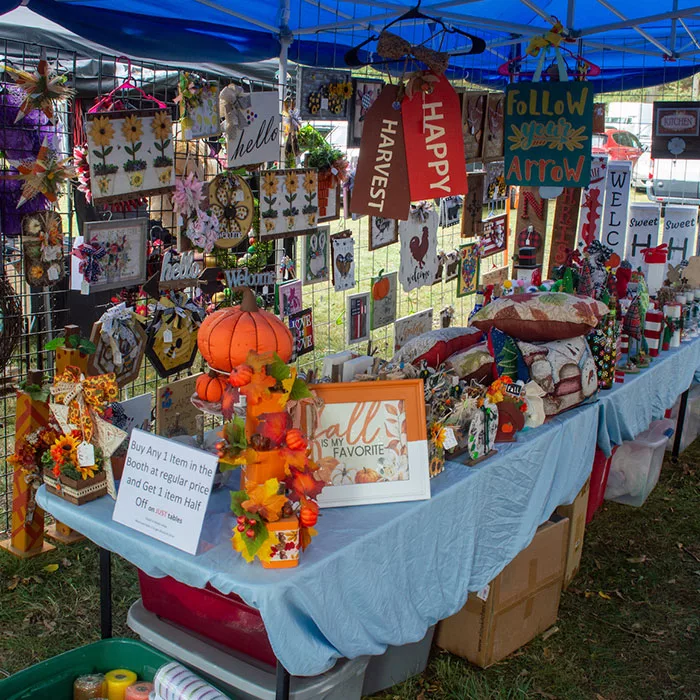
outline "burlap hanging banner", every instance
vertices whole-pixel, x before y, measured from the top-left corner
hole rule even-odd
[[[430,83],[433,92],[428,93],[418,90],[409,97],[409,89],[402,102],[402,110],[411,201],[416,201],[467,193],[467,180],[462,125],[461,103],[458,95],[443,75]]]
[[[394,104],[397,100],[398,86],[386,85],[370,108],[365,118],[359,158],[352,193],[350,212],[354,214],[366,214],[387,219],[407,220],[410,206],[409,185],[401,110],[394,109]]]

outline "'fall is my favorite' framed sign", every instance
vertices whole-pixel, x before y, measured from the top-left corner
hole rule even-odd
[[[429,499],[430,495],[427,434],[422,380],[400,380],[396,381],[333,383],[316,385],[311,387],[324,404],[319,410],[316,430],[310,442],[312,457],[320,468],[317,474],[327,483],[319,499],[320,507],[331,507]]]
[[[506,183],[510,185],[580,187],[588,185],[590,178],[593,114],[593,91],[587,82],[549,83],[519,83],[507,86],[505,103],[505,161]]]

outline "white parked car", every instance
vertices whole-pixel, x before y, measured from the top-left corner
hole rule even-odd
[[[684,160],[656,159],[651,161],[652,165],[651,170],[652,177],[647,181],[647,192],[650,199],[662,203],[700,205],[700,160]]]
[[[652,162],[648,148],[641,155],[634,165],[632,172],[632,186],[637,190],[647,190],[647,182],[652,176]]]

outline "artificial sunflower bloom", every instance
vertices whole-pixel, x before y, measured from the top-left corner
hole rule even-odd
[[[317,187],[317,173],[313,170],[309,170],[305,174],[303,182],[303,188],[307,193],[311,193],[315,191]]]
[[[138,117],[134,115],[130,115],[125,118],[122,127],[122,132],[125,138],[128,142],[133,144],[139,140],[143,134],[142,120]]]
[[[163,141],[169,138],[171,134],[172,121],[169,115],[166,111],[159,111],[153,118],[151,122],[151,128],[156,139]]]
[[[111,142],[114,135],[114,128],[110,122],[109,116],[100,116],[91,121],[90,136],[95,145],[103,147],[108,146]]]
[[[89,466],[82,467],[80,466],[76,466],[77,471],[81,474],[82,480],[86,480],[95,476],[97,469],[97,465],[93,465]]]
[[[69,461],[77,462],[77,449],[79,441],[71,435],[63,435],[57,438],[50,450],[51,457],[58,467]]]
[[[267,196],[271,196],[277,192],[277,177],[275,173],[271,172],[266,172],[263,177],[263,181],[261,185],[263,191]]]
[[[352,85],[349,81],[341,84],[341,89],[340,93],[343,98],[347,100],[352,97],[353,91]]]
[[[30,278],[35,279],[40,279],[43,275],[44,269],[39,265],[33,265],[30,267],[29,274]]]
[[[285,187],[288,193],[293,193],[297,191],[298,183],[297,172],[288,172],[285,177]]]

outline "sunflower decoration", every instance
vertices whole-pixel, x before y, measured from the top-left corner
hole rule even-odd
[[[68,463],[77,463],[77,449],[80,441],[72,435],[64,435],[58,437],[49,451],[55,465],[54,472],[63,466]]]
[[[322,97],[320,92],[311,92],[308,98],[308,109],[311,114],[317,114],[321,111]]]
[[[214,178],[209,188],[209,200],[212,214],[217,217],[219,224],[219,238],[216,244],[221,247],[231,247],[237,245],[249,232],[253,222],[254,208],[254,200],[252,192],[246,181],[241,177],[230,172],[225,172]]]
[[[130,144],[124,147],[125,152],[130,156],[124,165],[124,170],[129,176],[130,185],[136,189],[140,188],[143,184],[143,177],[141,173],[146,169],[148,163],[143,159],[136,156],[142,147],[143,126],[142,119],[136,115],[129,115],[123,119],[121,129],[124,139]]]
[[[39,110],[53,123],[56,103],[69,100],[75,93],[74,89],[65,85],[68,81],[67,75],[59,75],[54,67],[45,60],[40,60],[35,71],[29,71],[17,69],[9,65],[5,65],[5,70],[13,76],[15,83],[22,91],[24,98],[19,108],[15,122],[21,121],[30,111]]]
[[[121,129],[122,129],[122,133],[126,141],[133,144],[138,142],[143,134],[143,126],[141,118],[136,115],[130,115],[124,118]]]
[[[169,184],[172,173],[173,158],[166,151],[172,143],[172,120],[167,111],[160,111],[156,113],[151,122],[151,128],[156,140],[154,144],[155,149],[159,152],[153,163],[156,168],[163,168],[163,171],[159,173],[159,181],[165,185]]]
[[[170,115],[165,111],[159,111],[152,120],[151,125],[152,132],[157,140],[162,141],[171,137],[172,121]]]
[[[264,194],[270,197],[277,193],[277,177],[275,173],[269,171],[264,173],[261,184],[261,189],[263,190]]]
[[[298,179],[296,171],[289,171],[285,176],[285,188],[288,193],[296,193],[298,186]]]

